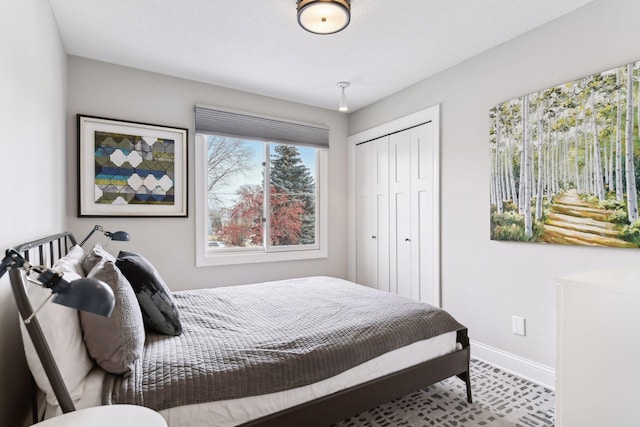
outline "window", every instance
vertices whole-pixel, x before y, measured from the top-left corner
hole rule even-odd
[[[209,222],[208,229],[208,249],[215,251],[226,251],[259,248],[268,251],[274,248],[286,247],[290,250],[316,248],[316,219],[317,203],[316,176],[317,164],[315,148],[247,140],[223,136],[205,135],[207,147],[207,193]]]
[[[322,190],[326,181],[326,150],[314,144],[305,144],[304,133],[300,137],[302,143],[297,144],[291,141],[296,135],[275,139],[257,137],[256,133],[263,131],[264,126],[251,134],[244,125],[235,130],[236,135],[229,135],[229,128],[217,133],[212,128],[220,128],[219,124],[204,120],[198,121],[198,106],[196,112],[196,223],[197,265],[214,265],[304,259],[326,257],[326,196]],[[250,120],[255,117],[232,112],[236,116]],[[206,109],[207,117],[211,117],[211,109]],[[222,122],[228,126],[228,116]]]

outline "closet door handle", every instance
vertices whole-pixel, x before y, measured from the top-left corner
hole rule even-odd
[[[370,237],[373,239],[376,239],[376,236],[374,235]]]
[[[405,238],[405,242],[410,242],[410,238]]]

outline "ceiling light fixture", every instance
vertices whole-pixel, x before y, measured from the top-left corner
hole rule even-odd
[[[339,82],[338,81],[337,86],[341,88],[341,93],[339,105],[339,111],[344,112],[348,111],[347,99],[346,96],[345,89],[351,86],[349,82]]]
[[[315,34],[332,34],[342,30],[350,23],[350,0],[297,0],[297,15],[300,26],[304,29]]]

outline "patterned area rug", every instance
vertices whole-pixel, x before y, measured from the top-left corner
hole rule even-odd
[[[467,403],[464,382],[456,378],[451,378],[340,422],[334,427],[386,426],[391,427],[406,426],[472,427],[479,426],[516,427],[553,426],[555,402],[554,391],[503,371],[489,364],[471,359],[471,381],[474,404]]]

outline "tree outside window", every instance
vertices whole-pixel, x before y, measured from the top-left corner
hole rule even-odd
[[[302,249],[317,242],[316,207],[317,203],[316,174],[316,150],[309,147],[269,143],[216,136],[208,136],[208,196],[210,225],[209,234],[209,249],[224,251],[246,248],[295,247]],[[269,156],[269,168],[264,159]],[[269,227],[264,227],[268,220]]]

